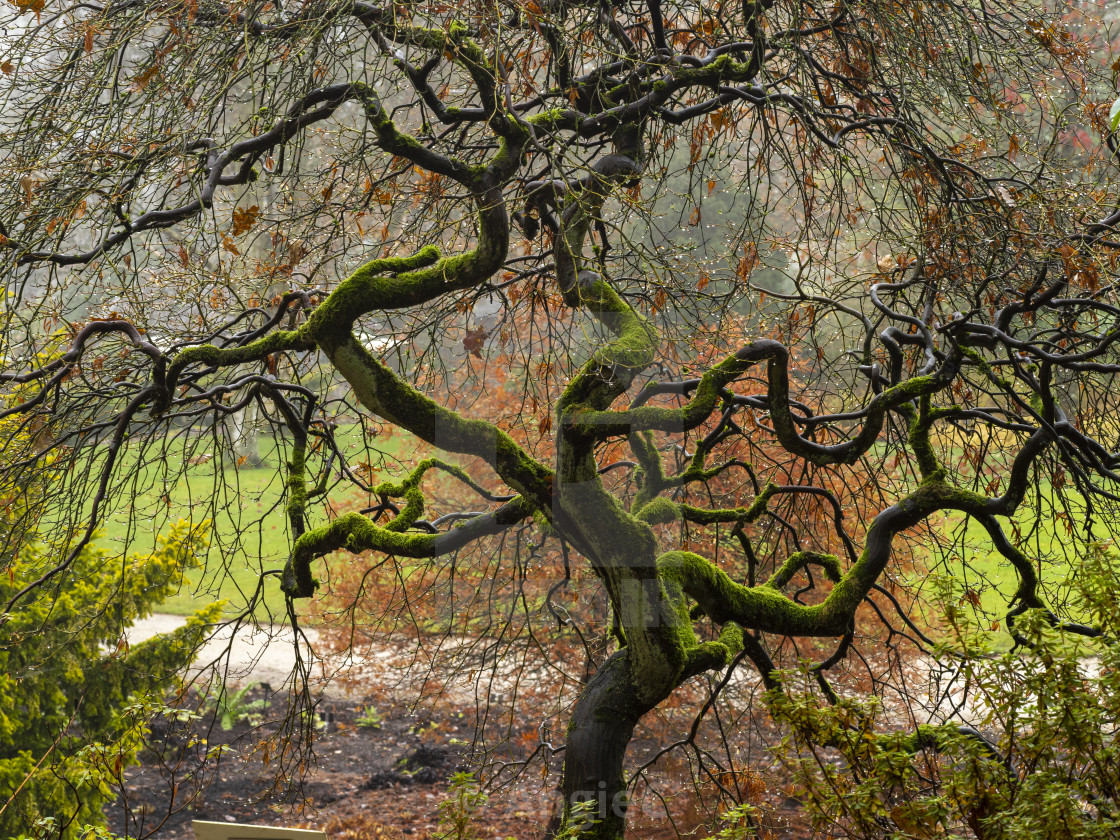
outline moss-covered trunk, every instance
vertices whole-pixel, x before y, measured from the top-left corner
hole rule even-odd
[[[649,527],[633,517],[605,492],[594,471],[595,463],[588,457],[581,470],[570,463],[560,465],[561,474],[590,480],[558,484],[553,517],[567,538],[583,548],[608,592],[620,633],[621,649],[606,659],[589,680],[574,706],[568,732],[563,781],[564,821],[562,837],[602,839],[623,838],[626,820],[626,782],[623,763],[637,723],[678,685],[686,662],[685,639],[681,633],[683,619],[658,578],[655,539]]]
[[[564,800],[564,836],[604,840],[624,837],[626,811],[626,786],[623,766],[627,748],[639,719],[653,707],[639,700],[627,651],[623,650],[610,657],[598,670],[585,687],[574,707],[568,733],[562,788]]]

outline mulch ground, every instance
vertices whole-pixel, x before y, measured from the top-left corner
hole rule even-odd
[[[476,726],[471,710],[448,707],[418,718],[402,707],[385,707],[379,727],[358,725],[365,702],[323,701],[318,705],[320,722],[313,738],[313,759],[281,752],[280,721],[264,719],[242,720],[227,731],[210,718],[154,726],[149,749],[142,754],[142,764],[126,769],[123,795],[106,810],[111,829],[122,835],[153,840],[193,840],[192,820],[325,829],[332,840],[419,840],[440,837],[440,805],[448,799],[449,780],[455,772],[471,770],[468,748]],[[476,809],[473,824],[477,840],[536,840],[545,836],[554,808],[561,761],[556,757],[546,771],[538,767]],[[658,794],[635,803],[630,835],[641,840],[666,840],[680,836],[709,837],[711,820],[682,767],[663,761],[657,779]],[[795,801],[784,795],[777,769],[762,768],[768,807],[763,838],[809,838]],[[635,760],[653,754],[659,744],[638,739],[633,746]],[[243,701],[264,700],[263,690],[255,689]],[[498,760],[518,758],[511,747],[508,755],[496,754]],[[513,732],[507,742],[515,744],[523,733]]]

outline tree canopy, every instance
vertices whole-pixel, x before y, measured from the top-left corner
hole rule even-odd
[[[1035,609],[1053,626],[1094,639],[1106,632],[1048,569],[1076,569],[1111,532],[1118,495],[1116,236],[1110,58],[1091,9],[1030,3],[761,0],[728,2],[276,2],[18,0],[2,17],[0,263],[6,287],[3,363],[23,444],[3,473],[11,487],[46,469],[55,485],[42,519],[61,550],[55,564],[7,598],[6,614],[62,584],[106,514],[146,491],[166,494],[193,458],[233,461],[247,410],[277,438],[282,499],[266,516],[284,521],[291,548],[282,568],[262,564],[259,593],[278,585],[288,600],[312,598],[339,550],[360,557],[365,569],[455,571],[476,546],[501,544],[491,568],[542,584],[533,609],[560,621],[558,587],[584,569],[606,593],[608,610],[578,616],[599,640],[563,734],[563,830],[580,837],[622,837],[626,820],[626,749],[636,726],[689,680],[751,665],[775,699],[794,688],[783,670],[805,659],[824,702],[838,703],[837,681],[881,692],[883,651],[928,651],[936,634],[921,581],[939,568],[961,577],[971,606],[993,609],[1012,643],[1030,646],[1016,622]],[[394,475],[382,440],[388,428],[406,433],[433,453]],[[465,487],[459,507],[426,519],[435,472]],[[979,541],[1003,560],[1015,584],[985,583],[970,555]],[[237,506],[237,492],[221,470],[194,510]],[[347,512],[325,511],[321,503],[344,486],[369,502]],[[545,545],[563,560],[534,566]],[[960,732],[952,715],[933,723]]]

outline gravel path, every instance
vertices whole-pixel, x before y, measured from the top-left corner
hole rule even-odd
[[[192,677],[208,678],[209,673],[217,669],[224,674],[224,682],[233,685],[243,685],[256,682],[279,686],[289,679],[297,662],[297,651],[292,630],[289,626],[243,625],[235,629],[229,625],[221,627],[203,646],[192,668]],[[128,636],[130,643],[140,642],[158,634],[171,632],[185,624],[186,620],[183,616],[158,613],[137,622],[129,629]],[[300,653],[305,663],[312,656],[308,643],[314,646],[318,639],[318,633],[312,629],[306,629],[300,644]],[[320,679],[318,687],[326,689],[330,680]],[[321,669],[311,668],[312,675],[321,674]]]
[[[203,646],[192,667],[190,679],[207,681],[216,670],[226,685],[242,686],[252,683],[265,683],[277,688],[290,680],[297,665],[297,647],[292,629],[286,625],[243,625],[237,628],[227,625],[220,628]],[[985,709],[965,700],[963,678],[957,673],[943,672],[936,663],[926,657],[916,657],[908,666],[911,694],[909,710],[900,702],[888,703],[887,717],[903,725],[907,725],[914,714],[920,722],[940,722],[954,712],[968,722],[977,723],[984,715]],[[349,657],[333,657],[325,661],[317,656],[319,632],[304,628],[298,647],[299,658],[312,693],[340,697],[345,693],[337,686],[332,686],[330,675],[343,667],[351,677],[360,677],[366,686],[381,682],[395,672],[397,678],[388,682],[401,689],[402,649],[390,645],[369,647]],[[472,703],[476,691],[498,698],[516,682],[518,662],[514,656],[479,686],[449,686],[460,703]],[[183,616],[157,613],[134,624],[128,634],[130,642],[136,643],[160,633],[170,632],[184,625],[186,620]],[[754,673],[743,671],[733,679],[747,690],[757,681]],[[1086,671],[1092,673],[1097,664],[1094,660],[1085,660]],[[405,676],[403,686],[410,683]]]

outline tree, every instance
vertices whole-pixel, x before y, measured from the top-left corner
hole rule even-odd
[[[75,838],[91,826],[104,826],[103,806],[113,799],[127,766],[134,763],[152,718],[160,713],[167,697],[179,684],[176,676],[190,663],[210,624],[219,619],[220,609],[216,604],[199,611],[178,631],[129,646],[125,633],[136,620],[150,615],[154,607],[181,584],[184,572],[196,564],[204,535],[196,528],[181,524],[150,556],[133,558],[107,572],[108,552],[88,545],[75,557],[64,583],[55,592],[39,591],[0,627],[0,662],[3,668],[0,699],[3,740],[0,749],[0,784],[4,793],[0,829],[4,837]],[[7,599],[51,564],[31,545],[8,564],[9,576],[0,587]]]
[[[911,538],[921,568],[977,574],[965,547],[982,536],[1018,576],[1013,592],[969,578],[968,606],[1002,596],[1011,640],[1030,647],[1017,622],[1030,609],[1065,630],[1100,637],[1046,569],[1079,563],[1114,521],[1117,305],[1109,277],[1116,253],[1109,71],[1085,9],[981,2],[812,2],[428,3],[124,2],[105,6],[17,0],[3,44],[5,190],[0,215],[7,298],[6,380],[31,392],[11,413],[52,431],[49,443],[8,471],[33,475],[49,455],[74,466],[59,483],[53,522],[79,536],[55,566],[8,598],[7,612],[62,581],[121,494],[169,486],[197,446],[231,449],[231,417],[255,404],[285,447],[283,511],[292,545],[283,570],[261,566],[291,600],[315,596],[314,563],[336,551],[371,552],[371,568],[455,567],[457,553],[490,537],[531,533],[587,567],[607,595],[610,642],[572,707],[565,742],[563,831],[578,837],[622,837],[626,818],[625,750],[637,725],[688,680],[751,662],[772,694],[795,690],[780,668],[808,655],[821,696],[838,704],[838,685],[882,691],[881,662],[906,692],[894,653],[930,646],[920,586],[908,585],[892,553]],[[471,473],[442,456],[423,460],[405,475],[373,483],[385,455],[374,432],[403,429],[437,451],[477,459],[487,468]],[[502,352],[524,398],[517,424],[472,414],[463,390],[490,388],[486,359]],[[424,483],[441,471],[476,494],[468,509],[426,520]],[[341,482],[369,498],[368,508],[324,520],[317,503]],[[277,187],[265,212],[246,193],[261,180]],[[34,354],[57,328],[68,346],[43,361]],[[704,755],[712,779],[728,767]],[[533,573],[513,551],[501,561]]]
[[[1052,617],[1037,609],[1025,612],[1015,624],[1024,641],[1024,650],[996,650],[961,607],[960,587],[945,579],[940,607],[945,613],[951,657],[966,679],[985,700],[985,728],[995,736],[990,740],[973,728],[919,727],[917,731],[874,735],[883,714],[882,706],[849,699],[826,708],[806,697],[775,696],[775,709],[790,726],[792,766],[800,778],[811,815],[822,826],[848,837],[877,838],[892,836],[943,837],[961,825],[980,838],[1107,838],[1117,833],[1117,744],[1114,728],[1118,695],[1115,644],[1101,645],[1098,657],[1088,658],[1081,629],[1053,625]],[[1113,639],[1116,631],[1117,557],[1099,545],[1069,582],[1092,625]],[[819,745],[827,742],[844,756],[841,767],[822,759]]]
[[[64,580],[51,590],[40,590],[0,622],[0,806],[0,837],[73,839],[105,826],[103,807],[113,799],[127,768],[135,762],[153,721],[163,713],[182,714],[166,705],[182,684],[179,678],[222,610],[217,603],[199,610],[178,630],[130,646],[127,632],[137,620],[145,618],[183,583],[184,573],[198,566],[205,546],[206,523],[173,525],[167,537],[157,537],[153,553],[112,559],[108,550],[88,543],[76,554]],[[0,484],[6,576],[0,583],[0,596],[6,600],[58,561],[36,541],[35,528],[48,504],[50,485],[59,479],[49,455],[31,479],[12,484],[10,471]],[[4,420],[2,459],[8,464],[43,452],[50,435],[45,428],[28,428],[11,415]],[[7,395],[7,404],[16,404],[27,395],[17,388]]]

